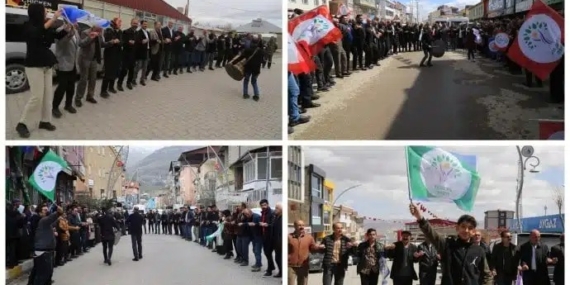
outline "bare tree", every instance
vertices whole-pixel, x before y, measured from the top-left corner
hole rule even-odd
[[[562,214],[562,210],[564,206],[564,191],[562,186],[557,186],[553,187],[553,199],[556,206],[558,210],[558,214],[560,215]]]

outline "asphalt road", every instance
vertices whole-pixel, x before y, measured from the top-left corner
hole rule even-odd
[[[231,79],[222,68],[211,71],[188,73],[163,79],[159,82],[149,81],[145,87],[139,85],[134,89],[114,94],[108,99],[99,98],[101,79],[97,82],[95,97],[99,104],[84,103],[82,108],[77,108],[79,113],[71,114],[61,108],[64,117],[51,121],[58,129],[53,132],[37,129],[37,125],[28,126],[32,132],[30,139],[37,140],[270,140],[282,138],[282,59],[280,54],[273,58],[276,64],[269,70],[263,68],[258,80],[261,94],[261,100],[256,102],[251,99],[246,100],[242,99],[242,83]],[[30,91],[6,96],[6,140],[19,140],[15,127],[30,96]],[[251,84],[248,92],[253,95]]]
[[[112,266],[103,263],[102,246],[99,244],[88,253],[61,267],[56,268],[53,277],[55,284],[68,285],[78,284],[85,285],[156,285],[161,284],[176,285],[199,284],[221,284],[274,285],[281,284],[281,278],[263,277],[263,272],[252,273],[249,267],[242,267],[229,260],[225,260],[217,254],[192,242],[182,240],[179,236],[169,235],[151,235],[143,235],[143,259],[137,262],[132,261],[133,256],[129,236],[123,236],[119,244],[115,247],[112,259]],[[11,285],[27,285],[27,275],[7,284]],[[250,253],[250,264],[255,259]],[[263,265],[267,265],[264,258]]]
[[[538,139],[538,126],[537,119],[564,119],[564,111],[561,104],[548,104],[547,100],[549,95],[546,82],[544,89],[524,87],[524,76],[512,76],[499,63],[486,59],[479,59],[475,62],[467,61],[465,52],[448,52],[441,58],[433,59],[434,66],[430,68],[418,68],[423,52],[400,53],[381,62],[381,66],[368,71],[360,71],[347,78],[337,80],[337,84],[328,92],[317,93],[322,97],[317,102],[323,105],[318,108],[308,109],[313,121],[295,127],[295,131],[289,138],[299,140],[412,140],[416,139],[435,140],[495,140]]]

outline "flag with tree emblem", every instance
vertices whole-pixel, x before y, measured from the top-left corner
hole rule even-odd
[[[55,189],[57,180],[57,176],[63,169],[67,167],[67,162],[54,152],[50,150],[44,155],[41,161],[35,169],[33,173],[29,178],[28,182],[39,192],[51,201],[54,202],[55,198]]]
[[[439,148],[422,146],[415,146],[411,147],[406,147],[406,153],[408,180],[410,194],[410,198],[414,200],[427,201],[437,201],[452,202],[456,204],[459,209],[466,211],[471,211],[474,204],[480,183],[480,177],[476,170],[476,157],[453,154]]]

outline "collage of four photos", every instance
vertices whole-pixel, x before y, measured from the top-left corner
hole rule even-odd
[[[5,68],[5,137],[4,141],[5,176],[5,264],[7,285],[155,285],[159,284],[336,285],[563,285],[565,272],[565,149],[564,126],[564,0],[233,0],[6,0],[5,9]]]

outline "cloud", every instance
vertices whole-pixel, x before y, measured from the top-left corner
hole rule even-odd
[[[335,195],[356,184],[360,186],[344,194],[336,204],[344,204],[351,200],[351,206],[362,215],[384,219],[406,219],[410,217],[408,210],[408,184],[403,147],[354,147],[341,146],[337,147],[304,147],[305,165],[314,164],[325,171],[328,179],[336,184]],[[473,213],[478,220],[483,221],[485,211],[498,209],[515,210],[516,185],[518,164],[518,157],[515,147],[495,146],[497,147],[441,147],[446,150],[460,154],[477,155],[478,171],[482,179]],[[537,174],[527,172],[525,176],[522,205],[524,217],[544,215],[544,206],[547,206],[552,215],[557,211],[553,198],[553,185]],[[549,180],[553,178],[551,173],[563,173],[550,171],[550,169],[559,169],[563,167],[564,152],[562,147],[543,147],[535,147],[535,155],[540,158],[542,164],[536,169],[548,171]],[[426,202],[426,207],[440,217],[454,220],[460,215],[465,213],[452,204],[446,203]]]
[[[193,21],[202,24],[207,23],[213,25],[218,25],[231,24],[235,27],[249,23],[254,19],[261,18],[278,26],[282,26],[282,5],[280,0],[235,0],[231,1],[215,0],[202,0],[200,1],[190,1],[190,5],[189,14]],[[187,0],[165,0],[174,7],[185,7]]]

